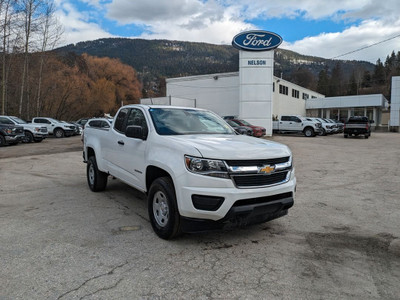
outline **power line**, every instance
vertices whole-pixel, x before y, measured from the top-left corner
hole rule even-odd
[[[335,59],[344,56],[369,48],[374,46],[388,41],[396,38],[400,37],[400,34],[397,35],[392,37],[376,43],[366,46],[363,47],[346,53],[330,58],[331,59]]]

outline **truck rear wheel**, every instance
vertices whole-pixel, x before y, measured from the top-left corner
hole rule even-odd
[[[5,146],[6,145],[6,141],[4,137],[0,134],[0,147]]]
[[[151,185],[148,195],[148,212],[152,227],[156,234],[163,239],[170,239],[179,235],[181,231],[180,228],[180,216],[178,210],[174,186],[172,180],[168,177],[159,177]]]
[[[87,179],[89,187],[93,192],[97,192],[102,191],[106,188],[107,182],[108,174],[103,172],[98,169],[96,159],[94,156],[90,156],[88,160],[87,165]]]

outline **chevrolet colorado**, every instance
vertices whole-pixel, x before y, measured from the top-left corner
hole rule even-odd
[[[120,108],[113,122],[99,126],[99,122],[87,123],[84,130],[84,160],[87,164],[86,171],[89,188],[95,192],[105,190],[109,174],[110,175],[147,194],[148,212],[152,227],[157,235],[164,239],[172,238],[182,232],[192,232],[223,228],[227,226],[241,226],[268,221],[285,215],[293,204],[296,185],[295,171],[292,162],[292,154],[287,146],[274,142],[238,134],[219,116],[207,110],[166,106],[129,105]]]

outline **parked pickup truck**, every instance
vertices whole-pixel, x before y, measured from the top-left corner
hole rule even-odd
[[[353,135],[356,136],[363,135],[367,139],[370,137],[371,133],[370,122],[367,117],[356,116],[352,116],[345,122],[344,127],[344,138],[346,138]]]
[[[22,126],[18,126],[0,123],[0,147],[3,146],[7,145],[16,144],[23,140],[25,136],[24,131]]]
[[[74,134],[75,130],[75,125],[66,123],[64,123],[55,119],[46,117],[36,117],[32,119],[32,124],[37,124],[41,126],[45,126],[47,129],[49,134],[53,135],[57,138],[61,138],[67,136],[71,136]]]
[[[40,142],[47,137],[48,133],[48,131],[46,127],[33,124],[27,122],[19,118],[12,116],[0,116],[0,123],[5,124],[22,126],[24,131],[24,135],[25,135],[24,141],[29,143],[34,141],[35,142]]]
[[[281,116],[280,120],[273,121],[273,132],[280,133],[303,133],[307,137],[313,137],[319,134],[323,131],[321,123],[317,121],[313,120],[308,120],[305,118],[298,116]]]
[[[168,239],[176,236],[181,232],[191,232],[217,229],[232,225],[241,226],[268,221],[285,215],[293,204],[296,181],[291,152],[287,146],[277,143],[244,135],[237,135],[231,127],[217,115],[207,110],[166,106],[129,105],[120,108],[113,122],[99,126],[97,121],[92,128],[90,120],[86,125],[84,131],[84,160],[87,164],[87,180],[90,189],[95,192],[105,190],[109,174],[110,175],[147,194],[149,219],[156,234],[161,238]]]

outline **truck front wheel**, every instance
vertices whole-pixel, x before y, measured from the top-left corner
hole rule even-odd
[[[180,234],[180,216],[178,211],[174,187],[172,180],[168,177],[159,177],[151,185],[148,195],[148,210],[149,216],[153,229],[158,236],[163,239],[170,239]]]
[[[90,156],[88,160],[87,165],[87,179],[89,187],[93,192],[97,192],[102,191],[106,188],[108,174],[100,171],[98,169],[96,160],[94,156]]]
[[[30,143],[33,142],[34,138],[32,133],[28,131],[25,131],[25,137],[23,141],[26,143]]]
[[[309,127],[308,127],[304,129],[304,135],[307,137],[314,137],[315,135],[313,128]]]
[[[54,136],[57,138],[63,138],[65,135],[65,133],[63,129],[58,128],[54,130]]]

